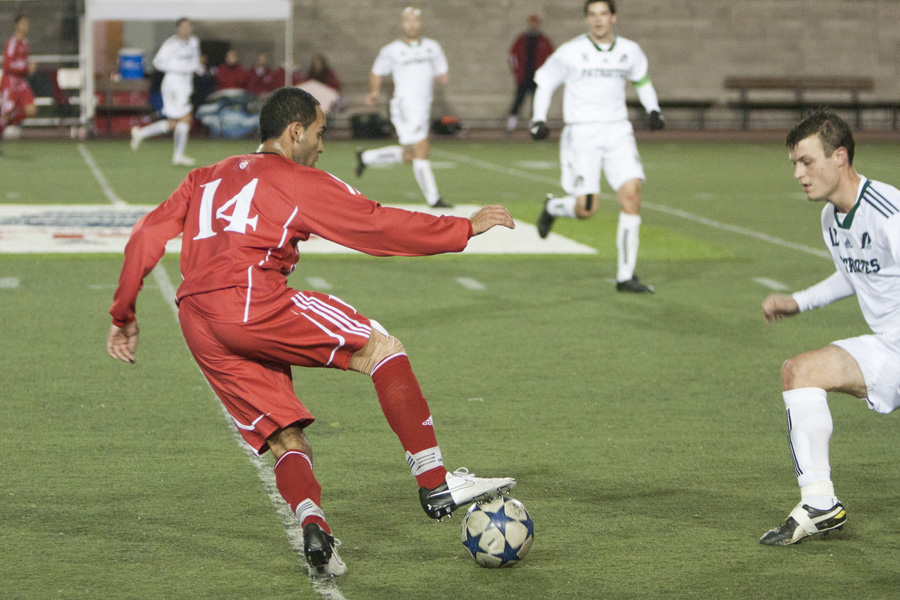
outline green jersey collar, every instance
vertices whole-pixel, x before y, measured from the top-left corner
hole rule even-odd
[[[835,213],[835,221],[840,229],[850,229],[856,212],[859,207],[861,199],[870,185],[871,180],[866,179],[862,185],[856,202],[849,212],[846,215],[842,223],[836,208],[834,209]]]
[[[613,41],[609,48],[605,50],[598,45],[590,36],[590,34],[585,34],[586,38],[590,41],[597,51],[602,52],[611,52],[615,46],[617,41],[617,36],[613,36]]]

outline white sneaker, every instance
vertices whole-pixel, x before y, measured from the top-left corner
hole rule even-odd
[[[842,529],[847,519],[847,514],[843,505],[839,502],[827,509],[816,509],[800,502],[791,512],[783,525],[764,534],[760,540],[763,545],[789,545],[798,542],[807,537],[821,533],[826,537],[829,531]]]
[[[480,478],[470,474],[466,468],[460,468],[452,473],[447,472],[444,483],[437,487],[432,489],[423,487],[419,489],[420,499],[423,509],[431,518],[440,520],[447,516],[452,516],[452,512],[461,506],[498,497],[516,485],[516,480],[512,478]]]
[[[338,554],[337,549],[341,544],[340,540],[335,539],[332,535],[326,533],[318,524],[312,523],[303,528],[304,546],[304,552],[308,567],[309,576],[315,578],[332,578],[344,575],[347,571],[347,567]]]
[[[140,126],[133,126],[131,129],[131,139],[130,146],[132,151],[137,151],[139,147],[142,140],[140,136]]]
[[[196,163],[195,159],[184,156],[174,157],[173,156],[172,163],[175,166],[184,166],[191,167],[195,165]]]

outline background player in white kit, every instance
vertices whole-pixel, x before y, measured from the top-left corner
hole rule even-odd
[[[172,165],[194,166],[195,160],[184,155],[191,125],[192,117],[191,95],[193,91],[193,76],[201,70],[200,57],[200,44],[198,38],[192,34],[193,30],[191,21],[185,17],[176,22],[176,33],[164,42],[153,59],[153,66],[157,70],[165,73],[161,86],[164,118],[144,127],[133,127],[131,131],[131,148],[136,151],[144,138],[165,134],[174,129],[174,147]]]
[[[809,200],[826,202],[821,217],[824,238],[837,270],[826,280],[792,295],[774,294],[767,297],[761,306],[767,323],[827,304],[855,293],[867,323],[874,334],[836,341],[823,348],[800,354],[786,361],[782,368],[783,397],[788,415],[789,441],[802,498],[782,526],[767,533],[759,540],[766,545],[789,545],[811,535],[842,527],[847,518],[844,508],[835,495],[830,471],[829,446],[833,425],[826,392],[843,392],[866,400],[870,409],[888,414],[900,406],[900,189],[859,175],[853,166],[854,141],[848,124],[830,111],[815,111],[803,119],[790,132],[786,140],[795,174]]]
[[[533,99],[532,138],[538,141],[550,135],[546,123],[553,91],[565,83],[563,107],[565,125],[560,141],[561,183],[567,195],[559,198],[548,196],[537,224],[540,237],[546,237],[556,217],[589,219],[598,209],[601,169],[612,187],[616,190],[621,209],[619,216],[617,238],[617,291],[652,294],[653,288],[641,282],[634,273],[639,243],[641,186],[645,177],[626,106],[625,81],[632,81],[643,106],[650,115],[650,129],[663,129],[665,122],[661,115],[656,92],[648,76],[648,60],[637,43],[612,33],[617,18],[614,0],[587,0],[583,8],[589,32],[572,40],[557,49],[535,74],[537,89]]]
[[[446,86],[449,80],[447,60],[441,47],[435,40],[420,36],[422,24],[420,8],[407,7],[401,13],[401,26],[404,36],[382,48],[375,60],[370,75],[370,91],[365,100],[367,106],[374,106],[380,95],[383,77],[390,75],[393,79],[394,91],[390,104],[391,121],[397,133],[400,144],[366,151],[361,148],[357,150],[356,176],[361,176],[367,165],[378,164],[412,163],[414,176],[428,204],[433,207],[447,208],[452,206],[441,198],[430,163],[428,138],[434,81]]]

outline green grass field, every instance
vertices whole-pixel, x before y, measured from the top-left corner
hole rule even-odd
[[[754,278],[768,278],[798,290],[833,272],[820,236],[819,207],[804,200],[782,144],[656,143],[640,144],[648,177],[638,273],[658,291],[651,297],[623,296],[614,292],[616,204],[609,194],[590,222],[560,221],[554,231],[598,249],[596,256],[443,257],[406,259],[305,255],[289,283],[304,290],[310,277],[327,279],[335,293],[383,324],[405,344],[431,407],[446,462],[486,476],[515,475],[520,483],[512,495],[523,502],[535,520],[536,541],[525,561],[507,570],[483,570],[467,557],[459,540],[459,519],[432,523],[420,509],[415,487],[367,377],[334,371],[295,370],[296,392],[319,419],[309,430],[326,511],[350,571],[337,587],[347,600],[510,598],[536,599],[755,598],[896,598],[900,592],[900,514],[893,514],[900,484],[894,416],[876,416],[859,400],[833,394],[832,478],[850,516],[844,532],[785,548],[762,547],[757,538],[784,519],[799,497],[788,451],[778,369],[786,357],[868,331],[853,298],[768,328],[758,307],[769,291]],[[310,584],[251,461],[236,442],[217,401],[184,346],[172,309],[154,277],[148,278],[139,302],[141,345],[135,367],[115,362],[104,354],[109,305],[122,261],[117,255],[0,255],[0,290],[0,598],[336,598]],[[116,195],[130,204],[155,204],[166,198],[186,173],[168,165],[172,142],[160,139],[133,155],[123,142],[9,142],[0,161],[0,204],[109,204],[83,155],[90,155]],[[546,192],[558,192],[557,144],[437,141],[433,158],[442,194],[456,204],[504,202],[518,220],[534,221]],[[410,168],[370,169],[360,181],[352,176],[354,142],[329,142],[319,164],[380,202],[420,202]],[[856,163],[863,175],[900,184],[897,144],[859,144]],[[250,142],[191,141],[188,151],[203,164],[256,147]],[[457,276],[478,279],[487,289],[474,292],[456,283]],[[177,255],[161,262],[173,285],[177,285]]]

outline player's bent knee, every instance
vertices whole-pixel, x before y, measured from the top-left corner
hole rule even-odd
[[[400,354],[405,354],[405,350],[401,342],[396,338],[388,334],[378,323],[373,321],[373,331],[365,346],[351,357],[349,369],[371,376],[378,365],[388,358]]]
[[[312,448],[302,428],[297,425],[292,425],[278,430],[268,437],[266,441],[276,460],[285,453],[294,450],[302,452],[312,457]]]

